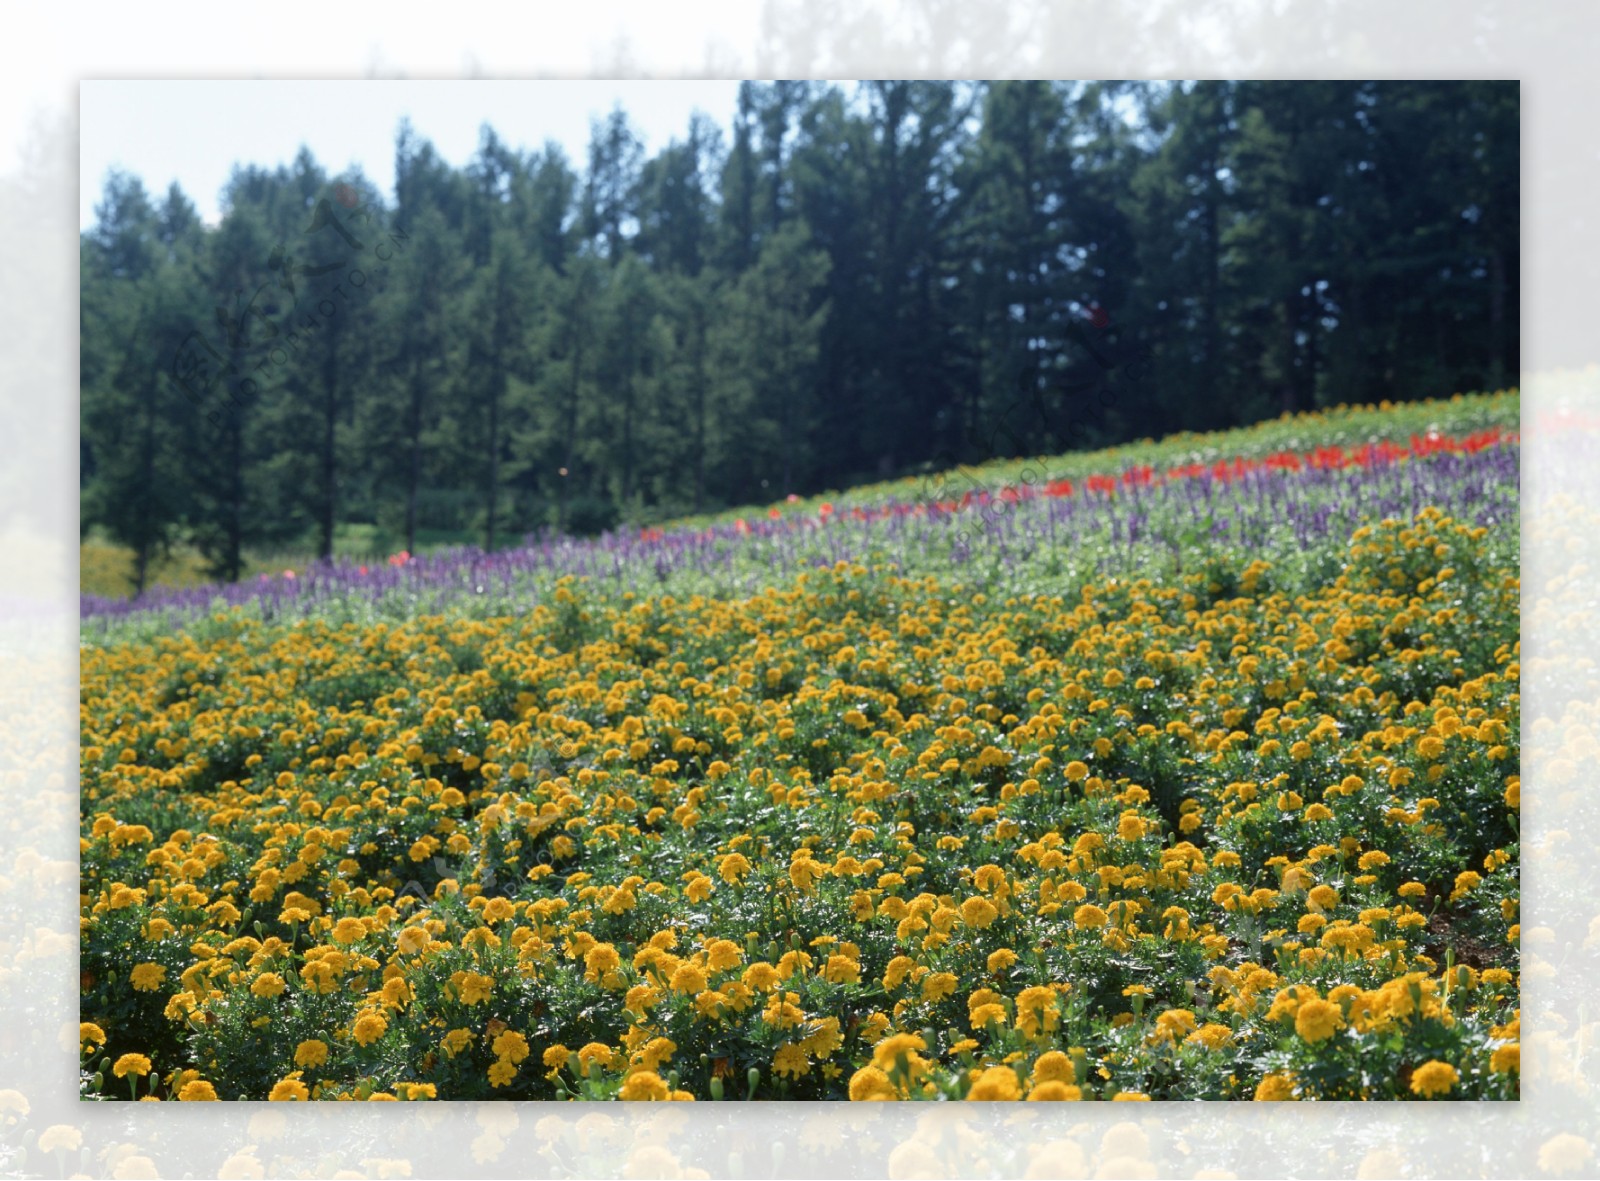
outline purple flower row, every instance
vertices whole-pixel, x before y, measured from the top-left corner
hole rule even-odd
[[[1138,559],[1168,555],[1182,565],[1189,550],[1230,545],[1256,552],[1291,546],[1302,551],[1332,539],[1342,542],[1359,523],[1408,516],[1429,505],[1481,525],[1516,521],[1520,447],[1506,442],[1475,453],[1376,461],[1364,467],[1258,470],[1226,479],[1210,475],[1070,495],[978,496],[962,509],[892,499],[864,511],[804,512],[690,528],[613,531],[591,540],[531,535],[520,548],[489,553],[468,546],[368,567],[349,560],[319,561],[297,575],[189,588],[154,588],[130,600],[81,595],[80,618],[103,621],[156,614],[178,619],[249,604],[271,619],[342,603],[426,610],[473,598],[511,612],[532,605],[548,579],[568,575],[597,579],[637,592],[683,587],[710,593],[747,593],[798,570],[848,561],[888,562],[907,572],[963,567],[986,560],[1018,574],[1043,554],[1084,572],[1115,573]]]

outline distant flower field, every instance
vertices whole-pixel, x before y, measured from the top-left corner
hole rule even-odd
[[[872,489],[583,542],[545,541],[502,554],[450,553],[122,601],[84,599],[82,662],[82,1090],[107,1099],[1515,1099],[1519,1093],[1519,603],[1516,396],[1500,396],[1275,422],[1216,439],[1187,439]]]

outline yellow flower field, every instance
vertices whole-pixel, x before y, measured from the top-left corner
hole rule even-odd
[[[1108,580],[1064,596],[989,596],[957,581],[840,563],[747,598],[602,593],[570,578],[524,616],[271,625],[238,612],[154,639],[83,650],[83,1040],[86,1093],[185,1099],[735,1098],[1208,1099],[1514,1098],[1518,1092],[1518,577],[1484,562],[1484,531],[1429,510],[1357,529],[1331,583],[1290,592],[1261,559],[1166,580]]]

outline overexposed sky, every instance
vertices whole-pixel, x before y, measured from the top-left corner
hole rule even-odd
[[[738,82],[714,80],[600,81],[584,80],[121,80],[83,82],[80,93],[80,229],[92,225],[109,170],[119,167],[140,177],[155,200],[176,180],[209,225],[218,221],[220,194],[235,164],[269,167],[291,163],[303,143],[331,177],[354,164],[387,195],[392,196],[395,133],[402,117],[452,166],[463,166],[477,149],[481,126],[490,124],[503,141],[520,150],[538,150],[548,139],[560,144],[577,169],[585,164],[591,123],[620,103],[640,134],[648,155],[685,136],[692,111],[701,110],[726,132],[734,112]]]

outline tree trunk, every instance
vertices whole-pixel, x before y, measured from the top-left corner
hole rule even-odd
[[[135,594],[141,594],[146,586],[151,555],[154,545],[150,496],[154,478],[154,398],[158,387],[151,383],[144,399],[144,444],[141,450],[139,492],[140,505],[137,530],[139,540],[135,550]]]
[[[1321,300],[1317,290],[1317,279],[1312,279],[1309,291],[1310,314],[1307,321],[1307,337],[1305,375],[1303,384],[1305,405],[1313,407],[1317,406],[1318,331],[1321,314]]]
[[[1295,364],[1297,349],[1295,337],[1296,333],[1295,294],[1291,293],[1282,299],[1281,310],[1283,321],[1283,368],[1281,388],[1282,411],[1295,414],[1300,408],[1297,400]]]
[[[328,343],[329,353],[324,372],[324,389],[322,451],[323,500],[321,507],[321,525],[319,547],[319,557],[331,559],[333,552],[336,512],[336,428],[338,408],[336,362],[334,352],[336,341],[331,339]]]
[[[230,477],[225,558],[225,581],[237,582],[242,574],[242,546],[244,495],[243,478],[243,446],[242,427],[236,423],[230,432]]]
[[[705,347],[705,328],[701,315],[701,310],[697,307],[694,313],[695,319],[691,330],[694,334],[693,361],[691,377],[694,384],[695,430],[695,450],[693,510],[698,515],[703,509],[706,439],[706,407],[704,355]]]
[[[784,496],[789,495],[792,489],[792,454],[794,434],[792,419],[794,390],[782,391],[782,409],[781,413],[783,445],[782,483]],[[788,364],[788,322],[784,311],[780,308],[780,346],[774,372],[784,375],[781,379],[786,386],[791,376],[783,367]]]
[[[1205,362],[1201,377],[1200,404],[1211,409],[1208,425],[1223,425],[1225,420],[1219,412],[1225,404],[1219,388],[1220,360],[1219,302],[1220,298],[1219,183],[1216,178],[1218,160],[1213,152],[1205,164],[1208,181],[1204,211],[1206,258],[1203,328]]]
[[[421,471],[421,430],[423,387],[420,355],[413,359],[410,408],[408,427],[410,440],[410,457],[408,467],[407,495],[405,517],[406,553],[416,553],[416,530],[417,504]]]
[[[571,379],[564,426],[563,455],[562,471],[558,478],[558,532],[565,534],[567,527],[569,490],[574,459],[576,420],[580,391],[583,335],[575,320]]]
[[[492,553],[495,547],[496,535],[496,514],[498,494],[499,441],[498,436],[500,403],[502,399],[505,380],[503,372],[497,372],[492,379],[491,394],[489,409],[489,435],[488,439],[489,453],[486,535],[485,551]]]
[[[635,402],[635,380],[633,369],[635,361],[631,354],[628,361],[629,371],[624,384],[625,392],[623,411],[621,494],[622,507],[625,512],[632,493],[633,465],[633,422]]]
[[[1489,345],[1491,353],[1488,375],[1489,384],[1496,390],[1504,388],[1507,370],[1506,357],[1506,324],[1507,280],[1505,258],[1501,249],[1497,246],[1490,252],[1490,310]]]

